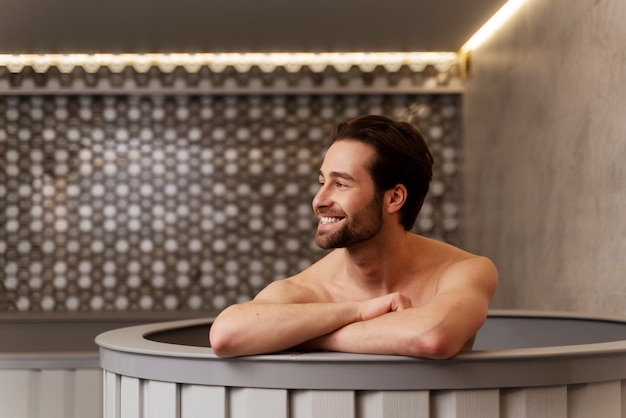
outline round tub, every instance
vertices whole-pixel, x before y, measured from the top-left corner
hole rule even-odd
[[[326,418],[422,417],[426,418],[455,417],[479,418],[540,417],[586,417],[619,418],[626,414],[626,370],[626,319],[545,312],[493,311],[478,335],[474,351],[443,361],[418,359],[409,357],[339,353],[285,353],[226,359],[217,358],[207,344],[211,319],[186,320],[123,328],[101,334],[95,339],[100,348],[100,362],[104,371],[104,418],[148,417],[155,418],[193,418],[197,417],[248,418],[260,417],[283,418],[321,417]]]

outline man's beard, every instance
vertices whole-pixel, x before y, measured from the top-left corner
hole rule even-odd
[[[381,196],[375,195],[373,199],[364,207],[349,218],[344,218],[342,227],[336,231],[328,232],[323,232],[317,231],[315,238],[316,245],[323,249],[339,248],[346,247],[366,241],[374,237],[380,232],[383,223],[382,216],[382,209],[383,205]]]

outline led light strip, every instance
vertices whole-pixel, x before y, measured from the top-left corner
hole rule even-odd
[[[154,66],[158,67],[162,72],[169,73],[180,66],[190,73],[198,72],[202,66],[206,66],[213,72],[221,72],[231,65],[239,72],[248,72],[254,65],[266,73],[270,73],[281,67],[290,73],[297,73],[304,65],[314,72],[322,72],[329,66],[340,72],[347,72],[354,66],[365,72],[371,72],[379,65],[391,72],[397,71],[404,65],[417,72],[422,71],[428,65],[433,65],[441,72],[448,71],[453,64],[466,61],[469,53],[480,45],[509,19],[521,6],[525,0],[509,0],[462,46],[459,52],[439,52],[343,53],[205,53],[189,54],[185,53],[159,54],[0,54],[0,67],[4,67],[13,73],[18,73],[28,66],[38,73],[44,73],[51,67],[56,67],[63,73],[70,73],[78,66],[88,73],[94,73],[104,66],[114,73],[122,73],[128,66],[140,73],[146,73]]]
[[[192,73],[197,71],[203,66],[208,66],[213,72],[222,72],[230,65],[240,72],[248,72],[252,66],[257,66],[264,72],[269,73],[280,67],[291,73],[296,73],[305,65],[315,72],[322,72],[329,66],[340,72],[348,72],[353,65],[365,72],[371,72],[379,65],[391,72],[398,71],[404,64],[414,71],[421,71],[428,65],[433,65],[440,71],[446,71],[459,60],[456,52],[418,52],[416,53],[248,53],[142,54],[0,54],[0,65],[15,73],[19,72],[25,67],[32,67],[35,72],[43,73],[53,66],[57,67],[62,73],[69,73],[79,66],[89,73],[94,73],[104,66],[114,73],[119,73],[129,66],[139,73],[144,73],[154,66],[167,73],[179,66]]]
[[[462,46],[460,52],[464,54],[475,49],[496,32],[522,5],[527,0],[509,0]]]

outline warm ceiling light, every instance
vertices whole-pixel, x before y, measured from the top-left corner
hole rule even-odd
[[[480,45],[488,38],[510,18],[521,6],[525,0],[509,0],[461,47],[461,53],[464,54],[475,49]]]
[[[51,67],[55,67],[63,73],[70,73],[76,68],[81,68],[88,73],[94,73],[104,67],[115,73],[122,73],[128,66],[140,73],[146,73],[153,67],[158,67],[163,73],[169,73],[179,66],[191,73],[199,71],[202,66],[207,66],[212,72],[221,72],[230,66],[241,72],[248,72],[252,66],[256,66],[264,72],[269,73],[280,67],[291,73],[297,73],[304,65],[314,72],[322,72],[329,66],[340,72],[348,72],[354,65],[364,72],[372,72],[378,65],[390,72],[398,71],[404,64],[416,72],[423,71],[427,65],[432,65],[442,72],[448,71],[457,62],[467,66],[469,52],[476,48],[490,36],[519,9],[525,0],[509,0],[461,47],[460,54],[455,52],[391,52],[379,53],[375,52],[333,53],[208,53],[130,54],[0,54],[0,66],[16,74],[28,66],[38,73],[45,73]]]
[[[164,72],[172,72],[178,65],[190,72],[195,72],[205,65],[215,72],[220,72],[230,65],[240,72],[248,72],[252,66],[257,66],[264,72],[272,72],[279,66],[293,73],[299,71],[302,66],[308,66],[313,72],[322,72],[328,67],[334,67],[337,71],[346,72],[355,66],[366,72],[372,71],[379,65],[392,72],[405,65],[414,70],[422,70],[427,65],[434,65],[439,71],[446,71],[459,60],[455,52],[355,53],[211,53],[186,54],[182,53],[167,54],[11,54],[0,55],[0,65],[12,72],[19,72],[25,67],[31,67],[34,71],[43,73],[53,66],[57,67],[62,73],[68,73],[79,66],[89,73],[95,72],[103,66],[115,73],[121,72],[127,67],[131,67],[140,73],[148,72],[154,65]]]
[[[252,66],[256,66],[266,73],[273,72],[279,66],[291,73],[297,72],[304,66],[315,72],[322,72],[329,66],[340,72],[347,72],[354,66],[365,72],[371,72],[379,65],[391,72],[397,71],[405,64],[414,71],[421,71],[428,65],[433,65],[440,71],[448,71],[455,63],[459,62],[459,54],[452,52],[399,52],[371,53],[355,52],[353,53],[208,53],[132,54],[0,54],[0,67],[5,67],[11,72],[17,73],[27,66],[39,73],[43,73],[54,66],[64,73],[69,73],[78,67],[89,73],[94,73],[104,66],[114,73],[120,73],[128,66],[140,73],[147,73],[154,65],[165,73],[172,72],[178,66],[182,67],[188,72],[196,72],[204,65],[214,72],[222,72],[230,65],[240,72],[248,72]],[[481,44],[509,19],[521,6],[525,0],[509,0],[460,48],[461,58]]]

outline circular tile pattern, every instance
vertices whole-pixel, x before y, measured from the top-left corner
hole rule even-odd
[[[458,243],[458,187],[459,97],[454,95],[296,95],[256,96],[38,96],[0,97],[0,162],[0,287],[0,304],[19,311],[219,310],[230,304],[250,299],[270,281],[296,273],[324,255],[313,243],[315,220],[309,203],[317,188],[317,174],[333,124],[345,118],[373,112],[413,122],[427,137],[436,161],[432,189],[416,222],[415,231],[447,242]]]

